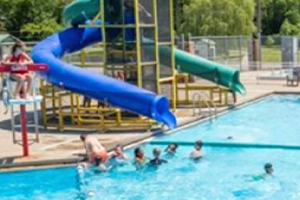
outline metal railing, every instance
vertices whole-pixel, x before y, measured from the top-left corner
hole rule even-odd
[[[209,113],[209,118],[211,121],[215,119],[216,119],[217,113],[217,108],[214,102],[209,100],[203,100],[202,95],[203,97],[203,95],[209,99],[209,95],[203,92],[193,93],[193,115],[196,116],[197,114],[200,115],[202,114],[202,105],[201,107],[202,101],[208,109]],[[213,108],[215,110],[212,110],[212,106]],[[211,105],[209,103],[210,101]],[[198,108],[197,106],[198,103]]]

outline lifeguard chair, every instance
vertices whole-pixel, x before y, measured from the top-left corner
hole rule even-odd
[[[13,135],[13,143],[23,146],[23,156],[29,156],[29,145],[39,142],[39,130],[38,115],[37,104],[41,102],[43,98],[41,95],[37,95],[36,76],[33,74],[32,94],[32,98],[28,99],[24,98],[25,97],[24,88],[21,89],[20,99],[14,99],[10,97],[12,91],[12,87],[10,75],[11,72],[26,71],[30,71],[34,72],[39,71],[44,71],[48,70],[48,66],[44,64],[37,64],[21,65],[15,66],[17,65],[10,65],[12,66],[1,64],[0,67],[0,73],[6,73],[3,78],[2,99],[6,107],[10,110],[11,116],[11,128]],[[26,105],[33,105],[33,114],[34,118],[33,123],[29,124],[27,122],[27,118]],[[28,139],[27,127],[34,128],[35,132],[35,137],[32,139]],[[20,129],[22,134],[22,139],[17,139],[16,129]],[[16,115],[20,115],[20,124],[17,124],[15,120]],[[14,107],[20,106],[19,111]]]

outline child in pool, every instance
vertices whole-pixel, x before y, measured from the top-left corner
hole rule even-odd
[[[140,169],[144,167],[147,161],[147,158],[146,158],[143,150],[139,147],[134,150],[135,158],[134,164],[138,170],[139,169]]]
[[[178,147],[179,146],[175,143],[170,143],[172,144],[169,144],[165,150],[165,157],[168,158],[172,158],[176,155],[176,151]]]
[[[129,159],[128,155],[126,155],[123,151],[123,147],[121,145],[117,145],[112,153],[110,160],[110,163],[114,166],[121,166],[125,164],[126,164]]]
[[[195,143],[194,149],[190,154],[190,159],[195,160],[193,161],[197,161],[199,160],[203,157],[202,148],[203,144],[202,140],[197,140]]]
[[[258,180],[265,179],[269,177],[273,177],[273,171],[274,173],[273,165],[270,163],[266,163],[264,167],[265,173],[264,173],[260,175],[252,176],[253,181],[254,180]]]
[[[161,150],[157,148],[154,148],[153,151],[154,159],[150,160],[148,164],[151,166],[156,166],[160,165],[164,163],[167,163],[167,161],[163,159],[160,158],[161,152]]]

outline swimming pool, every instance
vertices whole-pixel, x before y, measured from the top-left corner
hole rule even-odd
[[[219,117],[213,124],[208,121],[200,124],[197,124],[187,129],[183,129],[167,137],[158,138],[157,140],[164,141],[194,141],[201,138],[205,141],[224,142],[254,143],[273,144],[296,145],[300,145],[300,125],[299,121],[300,117],[300,96],[294,95],[273,95],[275,96],[268,97],[263,100],[240,109],[237,109]],[[232,136],[233,140],[227,140],[228,136]]]
[[[43,200],[62,199],[66,200],[70,199],[133,200],[151,200],[155,199],[166,200],[172,199],[177,200],[185,199],[218,200],[261,200],[265,199],[279,200],[283,199],[300,200],[300,168],[299,151],[276,149],[270,149],[210,147],[204,147],[204,159],[199,163],[190,162],[187,158],[193,146],[179,146],[177,157],[155,170],[136,171],[134,167],[130,164],[106,174],[94,174],[86,173],[83,178],[79,176],[75,167],[70,167],[19,172],[0,173],[0,200],[27,200],[32,199]],[[273,96],[262,101],[229,113],[220,117],[216,123],[212,125],[204,123],[180,131],[176,134],[161,138],[155,140],[193,141],[201,136],[205,142],[208,139],[217,139],[222,140],[230,134],[237,140],[243,142],[242,133],[247,142],[251,141],[255,142],[260,141],[274,143],[297,143],[300,139],[285,130],[296,132],[297,128],[296,119],[289,119],[297,116],[293,113],[298,111],[297,105],[298,97],[290,96]],[[254,180],[253,176],[263,173],[263,165],[269,161],[274,165],[275,177],[263,180]],[[146,151],[146,155],[152,156],[151,152],[154,147],[165,149],[164,145],[153,145],[147,144],[143,146]],[[253,127],[264,130],[257,133],[266,132],[265,134],[252,134]],[[84,195],[90,191],[94,192],[95,196],[90,198]],[[228,123],[231,128],[226,128],[226,135],[221,129]],[[276,126],[270,127],[269,121],[276,122]],[[287,134],[280,134],[279,127]],[[239,127],[241,131],[231,130]],[[286,107],[291,107],[290,114]],[[286,138],[293,136],[294,140]],[[277,120],[282,116],[284,116],[282,120]],[[296,125],[296,130],[291,126]],[[271,135],[267,130],[272,131]],[[265,119],[266,115],[270,118]],[[258,112],[259,116],[255,117]],[[266,124],[267,128],[263,129]],[[199,135],[195,134],[196,130]],[[288,123],[291,123],[289,128]]]
[[[84,178],[86,188],[80,189],[80,179],[78,179],[76,168],[66,168],[42,170],[37,170],[29,172],[8,173],[0,174],[1,186],[0,200],[19,200],[36,199],[43,200],[58,199],[71,200],[75,199],[128,200],[148,200],[159,199],[163,200],[174,199],[192,199],[215,200],[251,199],[256,200],[265,199],[280,200],[284,199],[295,200],[299,200],[300,196],[300,174],[299,170],[300,166],[300,161],[294,159],[299,156],[299,152],[295,151],[279,150],[265,150],[225,148],[204,148],[205,158],[199,163],[193,163],[186,158],[191,150],[189,147],[179,147],[177,157],[155,171],[148,171],[138,172],[131,165],[121,168],[111,173],[94,175],[86,174]],[[252,176],[263,172],[263,165],[267,162],[272,162],[275,170],[275,177],[259,181],[252,180]],[[95,198],[85,198],[82,194],[90,190],[95,191]],[[150,153],[152,146],[147,144],[146,150]]]

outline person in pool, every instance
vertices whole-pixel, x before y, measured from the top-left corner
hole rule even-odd
[[[154,158],[151,160],[150,160],[148,164],[151,166],[156,166],[160,165],[164,163],[168,163],[167,162],[166,160],[160,158],[161,152],[161,150],[157,148],[154,148],[153,150],[153,154]]]
[[[123,160],[127,160],[129,159],[128,155],[126,155],[123,151],[123,147],[121,145],[117,145],[114,149],[113,154],[112,152],[112,157],[119,158],[117,159]]]
[[[147,158],[146,158],[143,150],[139,147],[135,149],[134,152],[135,158],[134,165],[135,165],[137,169],[141,169],[144,165],[145,167],[146,161],[147,163]]]
[[[109,168],[107,165],[108,157],[109,159],[108,154],[104,146],[99,142],[97,138],[91,135],[83,134],[80,137],[81,141],[85,144],[84,145],[88,159],[90,164],[97,166],[100,170],[104,172],[109,170]]]
[[[121,145],[117,145],[114,149],[114,150],[111,155],[110,161],[112,165],[117,166],[124,165],[129,159],[128,155],[126,155],[123,151],[123,147]]]
[[[202,148],[203,144],[202,140],[198,140],[195,142],[194,149],[190,154],[190,159],[195,160],[193,161],[197,161],[199,160],[203,157]]]
[[[258,180],[265,179],[269,177],[273,177],[273,171],[274,173],[273,165],[270,163],[266,163],[264,166],[265,173],[264,173],[260,175],[252,176],[253,181],[254,180]]]
[[[171,158],[175,156],[177,148],[178,148],[178,145],[176,143],[172,143],[170,144],[169,144],[165,150],[165,155],[167,158]]]

